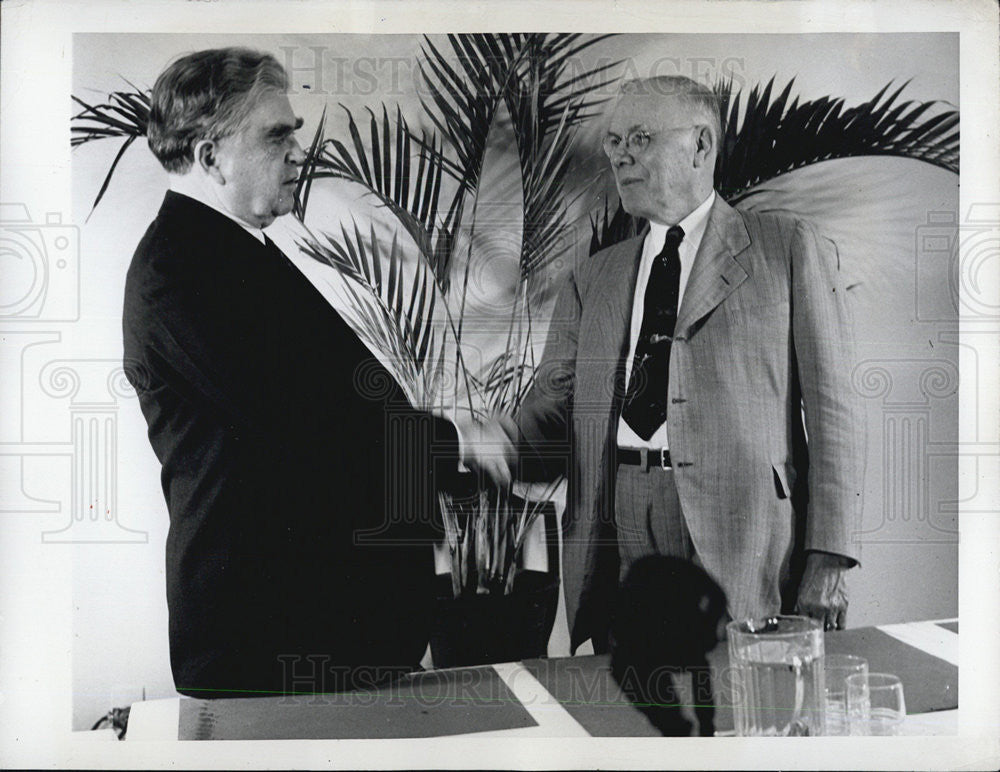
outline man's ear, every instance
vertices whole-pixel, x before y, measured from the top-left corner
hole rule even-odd
[[[695,146],[694,167],[699,167],[710,164],[714,167],[714,151],[716,150],[711,131],[708,126],[701,125],[697,127],[697,132],[695,136]]]
[[[210,177],[218,184],[225,184],[225,179],[218,164],[217,143],[212,140],[205,139],[196,143],[193,151],[194,163],[203,173]]]

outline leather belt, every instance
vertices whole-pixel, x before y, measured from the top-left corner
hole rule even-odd
[[[651,449],[643,448],[639,449],[623,448],[619,447],[616,454],[618,463],[628,465],[639,466],[647,471],[652,468],[668,469],[672,468],[670,453],[668,449]]]

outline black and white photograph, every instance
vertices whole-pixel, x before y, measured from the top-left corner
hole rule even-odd
[[[995,769],[998,761],[998,367],[1000,239],[997,8],[994,3],[794,2],[349,3],[106,2],[84,7],[42,0],[4,4],[0,203],[3,523],[0,622],[0,762],[13,767],[770,768]]]

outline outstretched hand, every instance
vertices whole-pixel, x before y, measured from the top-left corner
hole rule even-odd
[[[489,478],[492,483],[501,489],[509,487],[513,478],[512,470],[517,458],[516,451],[512,438],[517,437],[517,427],[509,416],[497,414],[483,421],[471,417],[456,419],[455,423],[462,440],[462,460],[471,470]]]

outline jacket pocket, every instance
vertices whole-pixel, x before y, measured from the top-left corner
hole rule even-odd
[[[771,467],[772,471],[776,494],[779,499],[785,499],[790,498],[796,477],[795,469],[791,465],[782,463],[772,463]]]

